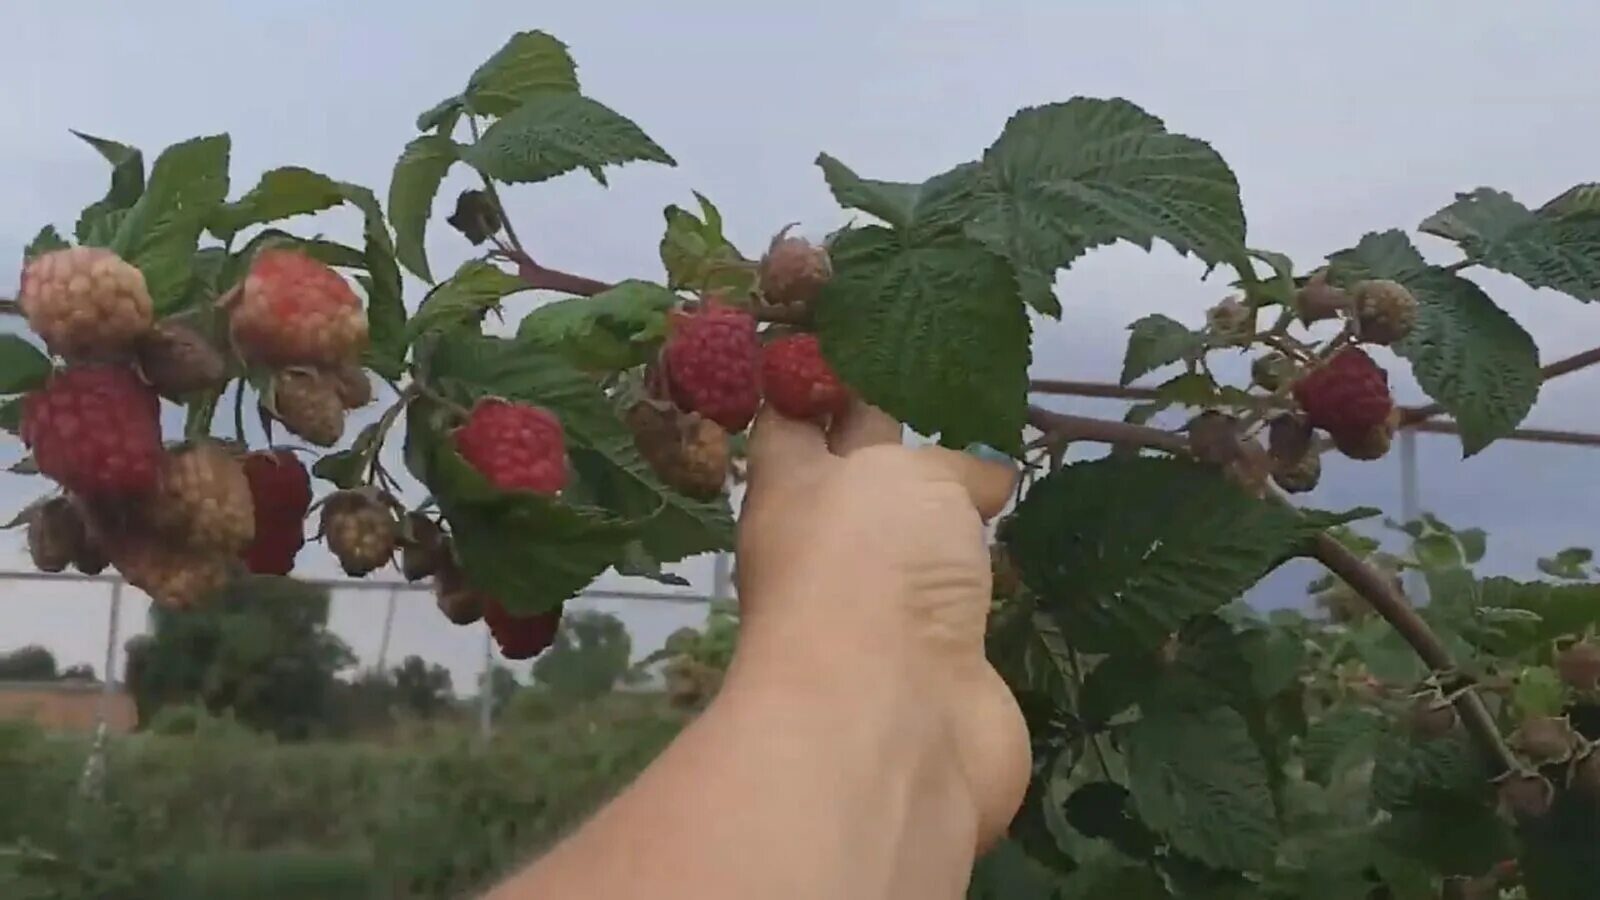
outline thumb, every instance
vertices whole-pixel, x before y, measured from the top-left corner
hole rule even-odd
[[[962,452],[940,447],[925,447],[921,451],[932,455],[936,462],[964,487],[974,506],[985,521],[993,518],[1004,509],[1016,486],[1019,473],[1016,464],[981,457],[971,452]]]
[[[755,423],[748,443],[748,467],[751,490],[756,490],[764,482],[775,482],[819,466],[831,457],[824,431],[813,423],[788,418],[765,405]]]

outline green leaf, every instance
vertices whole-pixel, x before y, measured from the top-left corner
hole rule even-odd
[[[1066,801],[1064,811],[1068,824],[1087,837],[1107,840],[1120,852],[1134,859],[1148,859],[1153,855],[1160,841],[1135,814],[1131,795],[1126,788],[1113,782],[1095,781],[1079,786]]]
[[[453,96],[443,100],[418,116],[416,126],[419,131],[434,131],[439,135],[448,137],[453,131],[460,117],[465,111],[463,97]]]
[[[565,44],[541,30],[514,34],[504,46],[474,71],[462,96],[466,106],[473,113],[486,116],[504,116],[532,96],[548,93],[576,94],[579,89],[575,64]],[[419,122],[419,128],[426,129],[432,126]]]
[[[341,489],[354,489],[366,483],[366,474],[375,450],[380,429],[377,422],[364,427],[349,448],[324,455],[312,466],[311,473],[317,477],[328,481]]]
[[[13,397],[0,400],[0,429],[13,435],[17,435],[20,431],[22,412],[22,397]]]
[[[1056,900],[1056,891],[1051,873],[1019,848],[1014,842],[1003,840],[976,861],[965,900]],[[1139,900],[1130,896],[1129,900]]]
[[[142,153],[136,148],[113,141],[74,131],[72,133],[87,143],[103,156],[113,167],[111,184],[105,197],[92,203],[83,210],[75,227],[75,234],[79,242],[86,245],[102,245],[110,240],[115,231],[114,222],[117,214],[133,206],[145,190],[145,176]]]
[[[324,175],[302,167],[287,166],[265,172],[255,187],[238,200],[221,206],[207,222],[207,229],[226,243],[242,229],[253,225],[320,211],[337,206],[345,200],[345,195],[338,182]]]
[[[1130,331],[1120,381],[1125,386],[1147,373],[1166,365],[1195,357],[1205,350],[1204,337],[1171,318],[1161,314],[1151,314],[1138,319],[1129,327]]]
[[[1489,771],[1482,757],[1464,730],[1459,728],[1443,736],[1435,738],[1414,737],[1392,728],[1379,735],[1374,756],[1376,763],[1372,776],[1372,801],[1375,807],[1385,809],[1427,804],[1431,798],[1441,795],[1486,796],[1489,790]]]
[[[25,248],[23,256],[25,262],[45,253],[68,248],[72,245],[61,237],[54,225],[45,225]]]
[[[978,182],[981,167],[976,163],[967,163],[918,184],[882,181],[861,178],[840,161],[825,153],[819,155],[816,160],[832,193],[842,206],[860,210],[876,217],[914,240],[925,240],[959,234],[968,208],[973,201],[972,192]]]
[[[111,248],[142,271],[158,316],[168,311],[187,296],[193,258],[204,223],[227,196],[230,140],[226,134],[192,139],[172,146],[163,151],[152,167],[147,189],[122,219],[110,244]]]
[[[1166,835],[1175,848],[1214,868],[1260,871],[1271,864],[1278,839],[1278,825],[1263,760],[1241,715],[1229,709],[1217,708],[1202,712],[1164,713],[1145,717],[1127,728],[1123,736],[1131,790],[1139,815],[1148,826]]]
[[[1456,201],[1423,221],[1419,230],[1457,242],[1472,262],[1513,275],[1534,287],[1555,289],[1584,301],[1600,300],[1600,203],[1585,200],[1594,185],[1579,185],[1536,212],[1528,209],[1507,193],[1487,188],[1457,195]]]
[[[518,338],[561,354],[580,368],[591,371],[618,371],[646,363],[654,356],[667,330],[667,313],[678,303],[678,296],[660,286],[630,279],[592,297],[576,297],[543,305],[524,316],[518,325]]]
[[[601,505],[639,520],[649,519],[640,536],[652,558],[669,563],[697,553],[732,547],[732,518],[725,500],[699,502],[666,488],[644,462],[633,443],[633,439],[596,383],[560,356],[526,341],[484,337],[460,331],[443,334],[426,361],[432,375],[448,393],[466,406],[480,396],[495,395],[545,406],[560,418],[566,433],[570,459],[582,478],[597,488]]]
[[[406,326],[405,343],[409,345],[428,332],[447,330],[466,323],[476,323],[487,309],[497,308],[502,298],[510,294],[529,289],[527,283],[518,276],[504,271],[489,263],[478,260],[470,260],[461,266],[453,276],[437,285],[424,299]]]
[[[555,498],[524,491],[502,492],[490,485],[477,470],[460,458],[450,443],[435,436],[429,485],[451,527],[452,544],[471,585],[498,598],[512,612],[525,615],[548,611],[582,590],[619,557],[622,546],[636,535],[638,524],[592,508],[570,506]]]
[[[1537,566],[1540,572],[1553,577],[1574,580],[1582,580],[1589,577],[1588,567],[1594,559],[1594,552],[1588,548],[1578,547],[1568,547],[1551,557],[1537,559]]]
[[[846,382],[866,399],[925,434],[941,434],[943,442],[954,447],[979,442],[1007,452],[1019,451],[1026,404],[1029,328],[1013,274],[1005,262],[972,242],[957,238],[922,247],[907,247],[890,231],[877,226],[844,232],[831,247],[835,272],[820,297],[815,319],[824,355]]]
[[[701,291],[728,290],[739,296],[754,292],[758,277],[756,269],[724,235],[720,212],[705,196],[695,192],[704,219],[675,205],[665,207],[666,229],[660,244],[660,255],[668,275],[668,288]]]
[[[43,386],[52,371],[51,361],[46,355],[21,336],[13,334],[2,334],[0,338],[0,394],[14,394],[30,391]]]
[[[403,370],[407,345],[406,313],[403,300],[401,275],[395,256],[395,249],[379,203],[370,188],[339,181],[338,186],[347,201],[363,213],[365,245],[363,255],[368,277],[361,280],[367,291],[367,312],[369,331],[369,345],[363,360],[364,365],[386,378],[397,379]]]
[[[1523,670],[1517,678],[1512,693],[1512,700],[1521,718],[1555,716],[1561,714],[1565,704],[1564,687],[1556,671],[1549,666],[1532,666]]]
[[[424,135],[410,142],[395,165],[388,196],[390,215],[395,231],[397,257],[402,264],[421,279],[432,282],[433,278],[427,262],[425,245],[426,227],[437,192],[448,170],[458,160],[459,146],[446,135]]]
[[[461,149],[462,159],[496,180],[515,183],[541,182],[581,167],[602,184],[607,183],[601,167],[643,160],[675,166],[675,161],[634,123],[597,102],[577,94],[549,93],[534,96],[491,126],[476,143]]]
[[[1300,746],[1307,779],[1326,785],[1349,769],[1361,765],[1370,760],[1380,734],[1393,724],[1374,710],[1359,706],[1347,705],[1337,707],[1310,725]]]
[[[1513,656],[1535,649],[1547,648],[1550,643],[1563,636],[1582,633],[1600,625],[1600,584],[1573,583],[1551,584],[1540,582],[1526,583],[1495,576],[1471,584],[1470,596],[1464,599],[1474,606],[1520,610],[1535,614],[1516,621],[1499,621],[1495,635],[1479,635],[1479,641],[1489,652],[1503,656]]]
[[[1067,466],[1034,485],[1001,534],[1026,583],[1041,599],[1041,609],[1051,615],[1079,648],[1093,653],[1156,647],[1191,617],[1216,610],[1243,592],[1286,558],[1316,527],[1283,505],[1259,501],[1245,494],[1214,469],[1186,460],[1150,458],[1103,459]]]
[[[1246,272],[1245,221],[1235,176],[1218,154],[1203,141],[1168,132],[1162,122],[1128,101],[1076,98],[1066,102],[1025,109],[1014,115],[983,158],[984,179],[968,233],[1003,253],[1022,271],[1050,272],[1066,266],[1089,248],[1119,240],[1128,240],[1148,250],[1157,239],[1212,264],[1227,263]]]
[[[1419,321],[1407,338],[1393,349],[1411,362],[1418,384],[1453,416],[1460,427],[1464,454],[1470,456],[1515,429],[1533,407],[1540,385],[1538,351],[1531,336],[1472,282],[1428,264],[1399,230],[1365,235],[1355,248],[1330,255],[1336,281],[1386,277],[1406,285],[1420,303]]]

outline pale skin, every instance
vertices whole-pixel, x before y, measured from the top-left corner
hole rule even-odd
[[[1009,691],[983,655],[983,635],[990,602],[990,569],[982,522],[1000,511],[1014,484],[1015,470],[954,451],[901,446],[901,425],[874,409],[859,404],[830,432],[765,411],[755,425],[749,449],[750,482],[739,525],[737,567],[742,620],[739,650],[718,698],[632,785],[552,852],[490,893],[489,900],[947,900],[963,897],[974,858],[1002,833],[1023,797],[1030,765],[1026,727]]]

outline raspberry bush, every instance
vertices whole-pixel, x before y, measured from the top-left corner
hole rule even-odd
[[[548,266],[518,235],[501,191],[634,163],[676,164],[638,125],[583,93],[567,46],[541,31],[514,35],[449,97],[421,113],[381,202],[373,190],[294,165],[271,170],[242,191],[230,184],[228,136],[205,136],[167,147],[147,170],[139,149],[85,137],[114,166],[110,191],[82,212],[69,239],[49,225],[29,245],[13,311],[30,332],[0,336],[0,416],[50,490],[18,518],[40,569],[94,572],[107,564],[166,607],[193,608],[243,571],[290,576],[308,532],[327,543],[347,571],[433,579],[442,628],[485,620],[506,657],[535,657],[553,642],[563,603],[607,570],[663,578],[662,565],[731,546],[738,437],[765,401],[794,416],[828,418],[857,395],[948,446],[986,445],[1024,463],[1023,490],[997,529],[990,651],[1031,723],[1036,777],[1008,838],[974,873],[973,897],[1413,898],[1451,896],[1591,897],[1600,877],[1599,591],[1588,552],[1572,548],[1540,562],[1551,582],[1477,576],[1485,536],[1429,519],[1403,525],[1399,551],[1348,528],[1374,510],[1316,511],[1288,500],[1316,489],[1323,453],[1382,458],[1399,428],[1447,414],[1467,456],[1514,432],[1546,380],[1597,361],[1595,351],[1543,367],[1531,337],[1468,273],[1487,268],[1584,301],[1600,299],[1600,185],[1580,185],[1534,208],[1491,188],[1463,193],[1418,228],[1460,248],[1455,262],[1432,263],[1402,229],[1373,232],[1307,265],[1250,240],[1235,174],[1215,151],[1124,99],[1077,98],[1018,111],[974,160],[911,183],[864,177],[825,152],[816,165],[852,223],[814,243],[777,224],[757,259],[734,246],[712,201],[666,208],[660,273],[610,284]],[[1028,379],[1032,322],[1070,316],[1054,288],[1058,274],[1098,247],[1121,241],[1193,255],[1231,286],[1230,296],[1186,319],[1150,314],[1133,323],[1119,380],[1095,392],[1140,400],[1122,421],[1091,420],[1029,401],[1073,386]],[[1323,563],[1315,615],[1257,615],[1238,599],[1269,572],[1295,557]],[[714,693],[725,657],[683,646],[668,654],[689,707]],[[434,273],[424,248],[434,210],[477,254],[452,274]],[[345,208],[362,226],[355,246],[304,232],[295,216]],[[1397,407],[1389,374],[1408,369],[1433,404]],[[482,184],[452,199],[436,196],[452,169],[470,170]],[[1398,575],[1412,570],[1427,588],[1427,606],[1409,604]],[[1070,444],[1112,446],[1110,454],[1063,458]]]

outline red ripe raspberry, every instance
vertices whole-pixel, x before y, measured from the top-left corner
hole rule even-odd
[[[20,437],[33,452],[40,471],[73,492],[92,497],[126,496],[147,493],[155,487],[162,457],[162,448],[157,395],[126,367],[82,367],[56,372],[45,387],[25,397]]]
[[[231,330],[235,344],[249,360],[271,366],[308,365],[337,366],[358,358],[367,341],[368,326],[360,300],[344,278],[328,266],[297,250],[269,249],[258,253],[243,285],[241,299],[231,313]]]
[[[486,398],[476,403],[465,423],[453,432],[454,443],[461,456],[497,488],[508,491],[523,490],[549,495],[559,492],[566,484],[568,476],[564,435],[560,421],[554,414],[540,407],[515,403],[497,398]]]
[[[755,415],[761,400],[758,367],[761,351],[754,318],[747,312],[709,300],[695,312],[675,312],[672,317],[671,332],[662,354],[671,395],[679,406],[698,413],[735,433],[743,430]]]
[[[762,385],[766,399],[777,411],[790,418],[809,419],[839,415],[845,411],[850,401],[848,390],[822,356],[817,337],[811,334],[795,334],[778,338],[766,344],[762,352]]]
[[[1390,415],[1393,405],[1386,373],[1360,348],[1348,347],[1339,351],[1323,364],[1304,375],[1293,387],[1294,396],[1306,414],[1311,425],[1331,432],[1356,433],[1382,425]]]
[[[303,522],[312,499],[308,472],[292,452],[281,450],[252,452],[243,458],[243,467],[250,486],[255,516],[255,537],[240,555],[250,571],[257,574],[286,575],[292,571],[296,556],[305,543]]]
[[[525,660],[538,655],[552,644],[559,627],[562,611],[560,607],[550,611],[524,617],[513,614],[494,598],[482,594],[482,613],[493,637],[505,658],[513,660]]]

